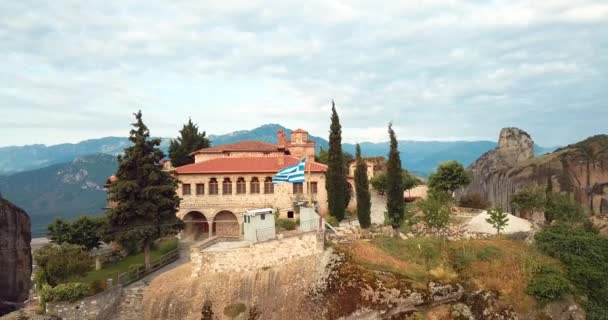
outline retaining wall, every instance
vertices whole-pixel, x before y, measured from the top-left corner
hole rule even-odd
[[[73,303],[67,302],[48,302],[46,305],[46,313],[58,316],[64,320],[110,320],[119,303],[120,305],[123,290],[121,286],[117,285],[94,296],[88,297]]]

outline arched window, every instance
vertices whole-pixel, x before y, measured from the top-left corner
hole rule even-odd
[[[264,183],[264,193],[266,194],[270,194],[274,193],[274,186],[272,182],[272,177],[266,177]]]
[[[209,182],[209,194],[212,195],[217,195],[218,193],[218,182],[216,178],[211,178]]]
[[[243,177],[239,177],[237,180],[236,185],[236,193],[239,194],[245,194],[246,192],[246,183],[244,178]]]
[[[251,179],[250,186],[250,193],[253,194],[259,194],[260,192],[260,183],[258,177],[254,177]]]
[[[232,183],[230,178],[226,177],[225,179],[224,177],[222,188],[223,186],[222,193],[222,194],[229,195],[227,194],[232,194]]]

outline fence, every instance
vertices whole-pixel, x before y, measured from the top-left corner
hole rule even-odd
[[[151,265],[151,269],[148,271],[146,271],[145,266],[140,266],[119,275],[118,277],[118,281],[123,287],[141,279],[147,275],[165,266],[179,258],[179,247],[169,252],[156,259],[152,260]]]

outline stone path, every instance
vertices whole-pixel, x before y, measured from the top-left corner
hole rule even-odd
[[[164,273],[186,263],[190,262],[190,246],[195,242],[180,240],[178,244],[180,252],[178,260],[175,261],[148,275],[142,279],[131,284],[124,288],[120,305],[118,307],[113,319],[118,320],[134,320],[143,319],[143,297],[146,289],[155,278]]]

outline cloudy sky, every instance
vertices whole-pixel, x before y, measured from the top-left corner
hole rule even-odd
[[[169,1],[19,1],[0,1],[0,146],[39,143],[53,144],[106,136],[126,136],[134,111],[141,108],[153,135],[173,137],[189,116],[208,132],[219,134],[270,123],[306,128],[316,135],[327,136],[331,100],[335,98],[347,141],[386,141],[386,123],[393,121],[400,139],[448,140],[497,139],[500,127],[516,126],[527,130],[540,145],[563,145],[596,133],[608,133],[608,4],[607,0],[477,1],[444,0],[350,1]]]

